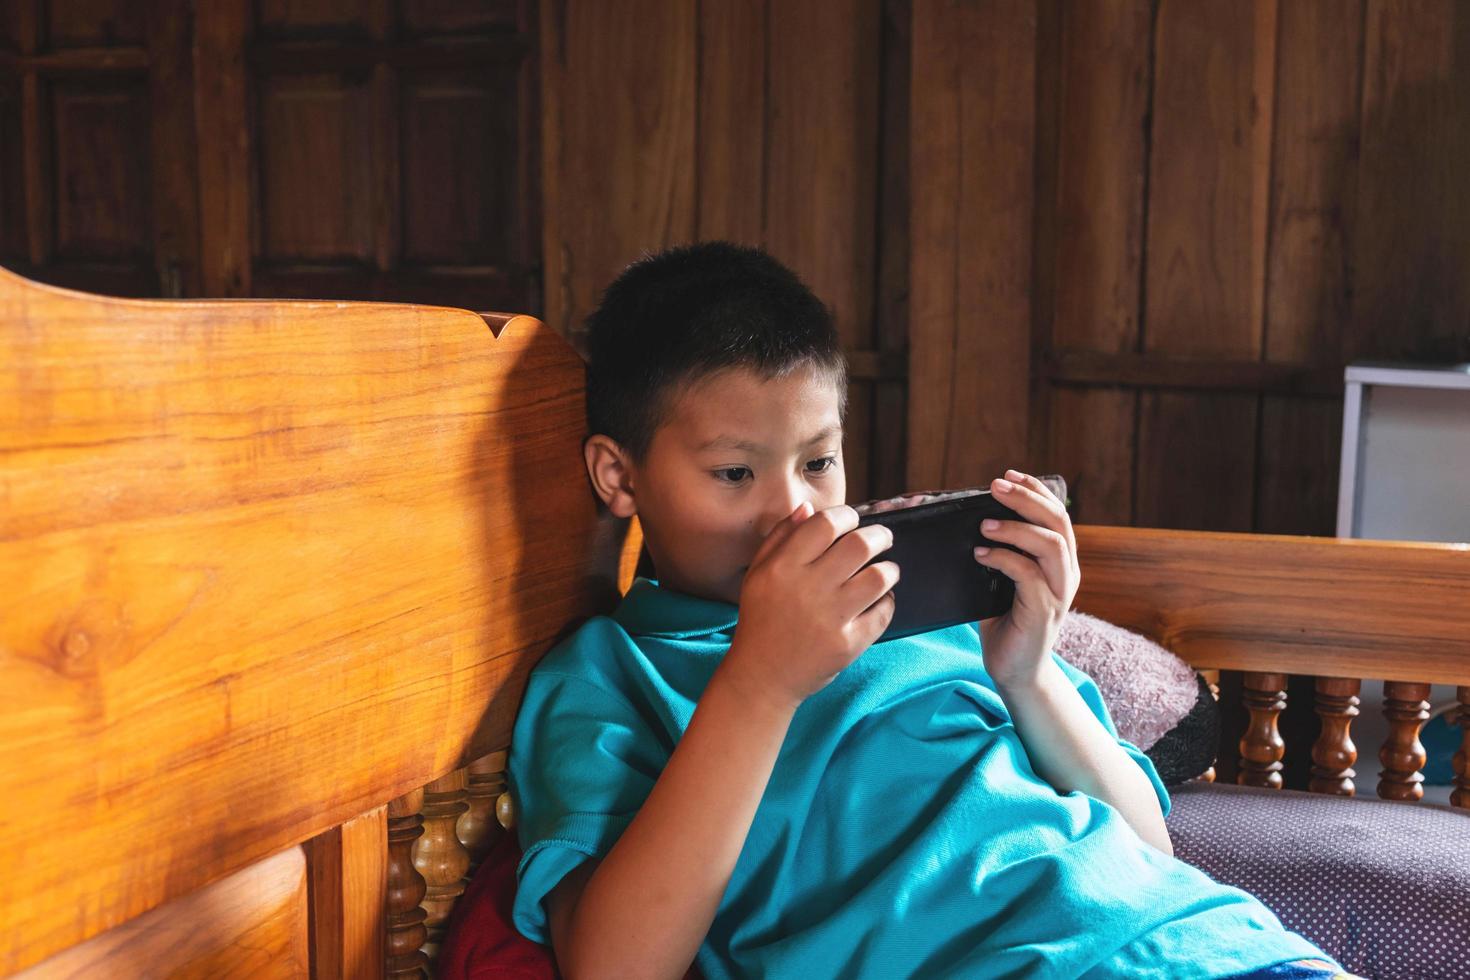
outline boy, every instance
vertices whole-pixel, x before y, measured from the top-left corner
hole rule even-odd
[[[517,724],[509,767],[523,844],[514,920],[527,937],[552,943],[564,976],[680,977],[694,960],[705,977],[1086,976],[1332,976],[1332,963],[1313,973],[1286,973],[1283,964],[1323,955],[1253,899],[1174,860],[1163,820],[1167,797],[1149,760],[1117,737],[1093,683],[1049,652],[1080,581],[1071,524],[1062,506],[1036,478],[1011,470],[992,489],[1028,521],[986,526],[987,537],[1019,547],[975,555],[1017,582],[1013,611],[986,622],[874,645],[893,613],[898,567],[878,559],[892,541],[884,527],[861,528],[846,501],[841,452],[846,370],[828,310],[787,270],[761,252],[714,242],[670,251],[634,264],[611,286],[590,322],[587,467],[593,487],[615,516],[638,515],[658,580],[638,580],[613,616],[590,620],[535,668]]]

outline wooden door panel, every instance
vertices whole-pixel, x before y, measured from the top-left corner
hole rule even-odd
[[[44,22],[48,44],[54,48],[75,47],[99,47],[125,45],[140,45],[144,42],[146,23],[146,5],[132,0],[46,0]]]
[[[258,255],[262,264],[289,264],[295,262],[367,262],[373,257],[370,156],[363,152],[370,142],[373,110],[368,80],[336,74],[266,76],[260,85],[258,131],[259,164]]]
[[[66,80],[50,85],[55,181],[54,254],[57,258],[84,262],[93,259],[140,263],[148,259],[152,239],[148,95],[145,79],[135,77],[124,80]]]
[[[305,860],[300,847],[291,847],[188,895],[176,899],[20,973],[15,980],[84,980],[95,977],[147,977],[174,980],[292,980],[308,975],[308,893]]]
[[[540,309],[536,97],[532,3],[448,2],[386,4],[344,0],[308,5],[265,0],[236,29],[222,13],[215,39],[225,51],[235,33],[246,54],[238,66],[223,66],[227,82],[219,87],[223,115],[241,122],[211,133],[204,154],[229,162],[222,170],[254,173],[245,230],[234,212],[222,232],[238,247],[248,233],[251,253],[236,276],[224,275],[222,285],[244,295],[412,300],[484,308]]]
[[[506,65],[483,69],[461,69],[407,73],[401,90],[404,207],[402,217],[404,262],[419,266],[466,264],[503,266],[516,260],[515,236],[517,211],[515,157],[504,150],[515,145],[517,130],[517,65]]]

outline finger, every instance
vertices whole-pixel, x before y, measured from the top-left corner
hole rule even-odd
[[[824,574],[832,576],[840,583],[850,578],[878,555],[892,547],[894,539],[891,528],[878,524],[857,528],[838,539],[813,565]]]
[[[1015,583],[1018,593],[1023,590],[1032,591],[1039,588],[1050,591],[1043,572],[1034,559],[1005,548],[976,548],[975,558],[978,563],[999,571]]]
[[[1014,470],[1007,470],[1007,477],[1022,483],[1031,489],[1044,494],[1056,502],[1062,526],[1053,529],[1060,531],[1067,543],[1072,567],[1080,576],[1075,535],[1070,515],[1067,510],[1065,501],[1058,497],[1049,485],[1040,478]]]
[[[1012,545],[1037,561],[1045,577],[1048,588],[1061,599],[1066,594],[1068,577],[1072,571],[1073,563],[1064,538],[1058,532],[1025,522],[986,519],[981,525],[982,536],[989,541]]]
[[[809,519],[813,512],[812,503],[803,500],[789,515],[774,526],[762,542],[750,563],[751,567],[762,561],[780,546],[782,542],[788,539],[798,525]]]
[[[896,608],[896,600],[892,592],[886,592],[875,602],[853,620],[853,626],[865,649],[878,639],[893,620]]]
[[[815,512],[793,531],[787,550],[796,561],[810,563],[819,559],[836,540],[858,526],[859,517],[854,508],[846,505],[838,505]]]
[[[1076,547],[1070,519],[1063,505],[1040,480],[1033,476],[1014,470],[1007,470],[1007,479],[993,480],[992,490],[998,500],[1013,510],[1024,519],[1048,528],[1062,535],[1068,544],[1069,551],[1075,554]]]
[[[900,578],[900,567],[893,561],[876,562],[863,569],[846,581],[839,591],[842,613],[847,619],[856,619],[896,586]]]

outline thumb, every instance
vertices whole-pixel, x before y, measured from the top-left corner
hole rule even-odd
[[[774,526],[763,541],[751,561],[751,567],[762,561],[785,541],[794,531],[796,527],[815,512],[811,502],[803,501],[793,512]]]

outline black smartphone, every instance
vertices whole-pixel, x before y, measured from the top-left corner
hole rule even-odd
[[[912,506],[861,515],[859,526],[881,524],[893,531],[894,545],[873,560],[897,562],[902,576],[894,589],[896,604],[894,618],[878,642],[967,622],[976,622],[1006,613],[1014,602],[1014,584],[1008,577],[975,561],[973,549],[978,546],[1016,548],[986,539],[979,528],[983,519],[1024,520],[1018,513],[998,501],[988,489],[973,489],[933,495],[938,499]],[[1065,485],[1059,477],[1044,477],[1044,481],[1061,500],[1066,501]]]

